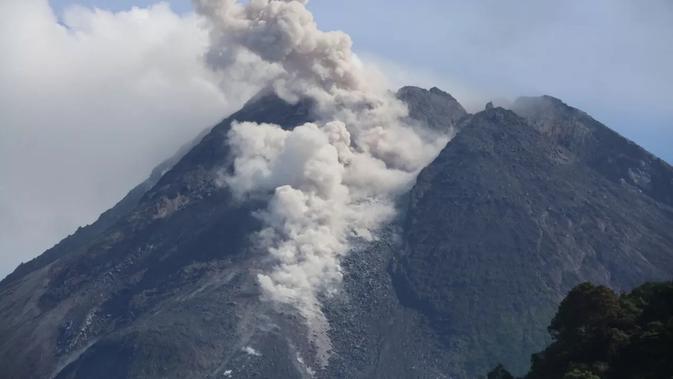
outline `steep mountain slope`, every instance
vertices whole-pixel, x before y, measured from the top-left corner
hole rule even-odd
[[[624,183],[632,186],[658,201],[673,207],[673,167],[648,152],[592,118],[584,112],[569,106],[557,99],[549,96],[540,97],[523,97],[516,100],[511,109],[526,119],[551,140],[571,151],[575,157],[607,178],[615,182]]]
[[[58,375],[62,377],[90,377],[90,372],[101,372],[100,361],[104,360],[111,370],[105,370],[96,377],[163,375],[164,363],[179,367],[172,372],[178,378],[202,373],[196,353],[206,360],[213,349],[221,353],[222,345],[211,342],[206,346],[197,344],[200,333],[225,341],[231,339],[232,327],[236,320],[227,304],[233,293],[240,294],[241,288],[229,286],[222,290],[205,291],[211,278],[217,287],[238,280],[247,267],[241,266],[232,271],[225,270],[232,260],[241,259],[248,235],[257,225],[252,213],[257,205],[235,203],[226,189],[216,185],[214,179],[220,167],[227,167],[226,133],[233,120],[246,121],[273,122],[290,127],[310,120],[309,105],[305,102],[290,106],[273,95],[256,99],[216,127],[147,192],[137,189],[129,195],[129,205],[114,209],[115,219],[102,218],[87,230],[81,230],[69,239],[76,241],[75,248],[69,250],[68,240],[53,249],[59,253],[48,259],[38,258],[3,281],[1,289],[0,333],[3,337],[0,353],[7,377],[53,377],[70,362],[75,361]],[[217,370],[216,361],[211,359],[207,370]],[[208,310],[218,315],[217,320],[207,319]]]
[[[260,227],[254,212],[266,204],[262,200],[235,201],[227,188],[216,184],[221,169],[231,169],[231,157],[227,149],[226,136],[232,121],[272,122],[289,128],[312,120],[310,101],[289,105],[274,95],[261,95],[216,127],[159,179],[153,178],[133,191],[127,198],[93,225],[79,231],[49,252],[21,267],[0,285],[0,335],[4,337],[0,347],[0,357],[7,377],[148,377],[220,377],[231,371],[248,376],[273,377],[302,377],[319,367],[303,321],[292,312],[279,312],[261,301],[255,274],[267,259],[248,250],[250,235]]]
[[[112,208],[104,212],[93,224],[78,228],[78,230],[38,257],[29,262],[20,264],[13,272],[3,279],[1,283],[8,283],[19,279],[23,276],[47,265],[66,254],[70,254],[74,251],[84,250],[97,238],[101,237],[107,229],[126,216],[138,205],[144,194],[155,186],[164,174],[169,170],[205,136],[207,132],[202,132],[194,140],[180,148],[177,153],[154,168],[147,179],[135,187],[120,201]]]
[[[467,373],[486,372],[483,362],[502,362],[517,372],[525,371],[528,364],[527,352],[541,350],[546,340],[545,329],[558,303],[569,289],[580,282],[588,280],[618,289],[631,288],[646,280],[670,278],[673,271],[673,210],[636,190],[605,178],[571,151],[542,134],[512,112],[497,108],[479,113],[466,122],[461,132],[429,167],[421,173],[412,192],[405,233],[407,246],[397,270],[402,301],[425,314],[449,350],[465,359],[462,365]]]
[[[422,174],[410,195],[400,199],[400,217],[385,228],[377,241],[355,247],[342,263],[344,278],[339,296],[323,299],[323,312],[329,323],[329,361],[324,361],[302,318],[293,310],[262,300],[256,274],[268,265],[268,255],[250,247],[261,223],[254,213],[266,206],[265,198],[235,199],[228,188],[217,184],[223,170],[231,170],[232,159],[226,141],[232,120],[270,122],[289,128],[313,120],[311,101],[289,104],[272,94],[261,95],[218,125],[165,173],[163,169],[92,226],[84,228],[39,258],[23,266],[0,284],[0,358],[6,378],[238,377],[283,378],[473,378],[500,362],[523,373],[527,368],[527,357],[546,343],[546,327],[560,299],[578,281],[591,280],[620,289],[673,274],[673,211],[665,203],[606,177],[573,152],[537,130],[512,112],[494,108],[470,117],[454,98],[439,90],[404,87],[397,96],[408,104],[411,117],[436,129],[462,130]]]

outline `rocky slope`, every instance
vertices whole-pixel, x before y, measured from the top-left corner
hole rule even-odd
[[[517,99],[512,108],[515,112],[528,120],[531,125],[535,127],[552,141],[571,151],[575,158],[579,160],[613,182],[626,184],[669,206],[673,206],[673,169],[669,164],[654,156],[633,142],[626,139],[580,110],[573,108],[550,96],[524,97]]]
[[[397,270],[403,302],[426,316],[439,337],[454,356],[462,357],[461,367],[470,375],[485,361],[505,363],[517,372],[525,371],[528,364],[527,352],[539,350],[545,346],[547,325],[560,300],[575,285],[583,281],[601,283],[620,290],[631,288],[648,279],[667,279],[673,272],[673,209],[633,188],[614,181],[582,160],[577,154],[537,130],[511,111],[495,108],[473,116],[433,163],[422,172],[412,193],[405,228],[406,246]]]
[[[218,366],[237,354],[243,356],[241,345],[221,342],[235,340],[238,317],[245,318],[246,298],[256,298],[250,293],[254,280],[247,273],[249,257],[245,256],[246,236],[258,226],[252,214],[257,204],[240,204],[233,201],[230,192],[215,184],[216,171],[228,166],[229,158],[224,140],[232,120],[274,122],[288,127],[308,121],[310,117],[308,103],[289,105],[272,95],[256,99],[216,127],[148,190],[144,185],[132,191],[126,199],[91,226],[82,229],[40,257],[20,267],[0,285],[0,333],[3,337],[0,354],[7,377],[92,377],[130,377],[157,376],[190,377],[225,371]],[[242,303],[235,303],[234,298],[243,298]]]
[[[468,114],[459,102],[449,94],[435,87],[427,90],[412,86],[408,86],[400,89],[397,93],[397,97],[404,102],[409,105],[409,116],[413,119],[421,122],[433,129],[445,129],[447,125],[458,125],[460,120]]]
[[[324,300],[323,311],[329,322],[331,352],[328,364],[322,363],[303,322],[294,312],[262,302],[255,275],[267,258],[251,249],[249,235],[260,227],[253,213],[265,205],[261,200],[236,201],[227,188],[215,184],[220,171],[232,167],[225,139],[232,120],[277,123],[287,128],[312,120],[311,101],[289,104],[272,95],[260,96],[217,126],[164,173],[166,166],[93,225],[82,229],[40,257],[23,265],[0,284],[0,358],[6,378],[236,377],[285,378],[373,378],[475,377],[500,362],[523,373],[527,368],[527,357],[547,343],[545,328],[562,296],[578,282],[588,280],[628,289],[642,281],[667,277],[673,273],[673,213],[664,196],[610,177],[577,152],[552,137],[533,117],[539,105],[533,104],[527,120],[497,107],[470,117],[454,98],[438,89],[404,88],[397,94],[410,107],[410,116],[436,129],[462,130],[420,176],[411,194],[400,200],[400,218],[385,229],[377,242],[356,247],[343,263],[345,277],[340,295]],[[664,164],[660,174],[666,181],[670,167]]]

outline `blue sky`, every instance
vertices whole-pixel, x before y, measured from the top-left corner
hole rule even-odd
[[[668,161],[673,163],[673,106],[669,100],[673,91],[673,2],[662,0],[649,1],[647,7],[634,0],[610,0],[553,2],[532,0],[510,1],[488,0],[474,1],[438,0],[398,1],[382,0],[313,0],[308,4],[323,30],[346,30],[354,40],[355,50],[365,58],[379,63],[395,74],[393,82],[439,86],[454,94],[469,107],[476,108],[489,99],[511,99],[521,95],[549,94],[583,110]],[[133,6],[146,6],[155,2],[150,0],[50,0],[58,12],[71,3],[122,11]],[[176,12],[189,12],[191,7],[189,0],[171,0],[170,5]]]
[[[157,1],[149,0],[68,0],[49,0],[53,7],[60,11],[69,5],[76,4],[91,7],[96,7],[115,11],[126,10],[134,6],[144,7],[158,2]],[[190,0],[169,0],[168,2],[171,6],[171,8],[177,12],[188,12],[192,9]]]

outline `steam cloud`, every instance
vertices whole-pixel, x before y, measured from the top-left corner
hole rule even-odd
[[[258,275],[258,280],[267,298],[295,306],[316,329],[325,324],[318,300],[335,292],[342,277],[340,259],[349,252],[353,240],[374,240],[377,228],[395,215],[394,198],[411,186],[419,171],[431,161],[448,140],[448,133],[440,136],[408,121],[406,106],[385,90],[382,84],[371,80],[352,50],[349,36],[341,32],[324,32],[319,30],[304,0],[253,0],[245,5],[232,0],[196,0],[195,5],[198,12],[208,19],[211,31],[211,45],[207,55],[207,62],[226,79],[240,74],[243,66],[252,80],[269,83],[278,95],[291,103],[305,97],[315,100],[319,120],[287,131],[277,125],[246,123],[233,124],[229,136],[229,143],[235,156],[234,173],[223,181],[239,196],[273,191],[267,209],[259,215],[265,226],[258,234],[260,247],[267,250],[278,262],[270,272]]]

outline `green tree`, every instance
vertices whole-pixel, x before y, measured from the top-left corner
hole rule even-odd
[[[532,367],[526,379],[616,379],[639,378],[644,379],[673,378],[673,282],[645,284],[629,293],[619,296],[607,287],[584,283],[573,289],[562,302],[549,328],[553,341],[545,350],[532,356]]]

